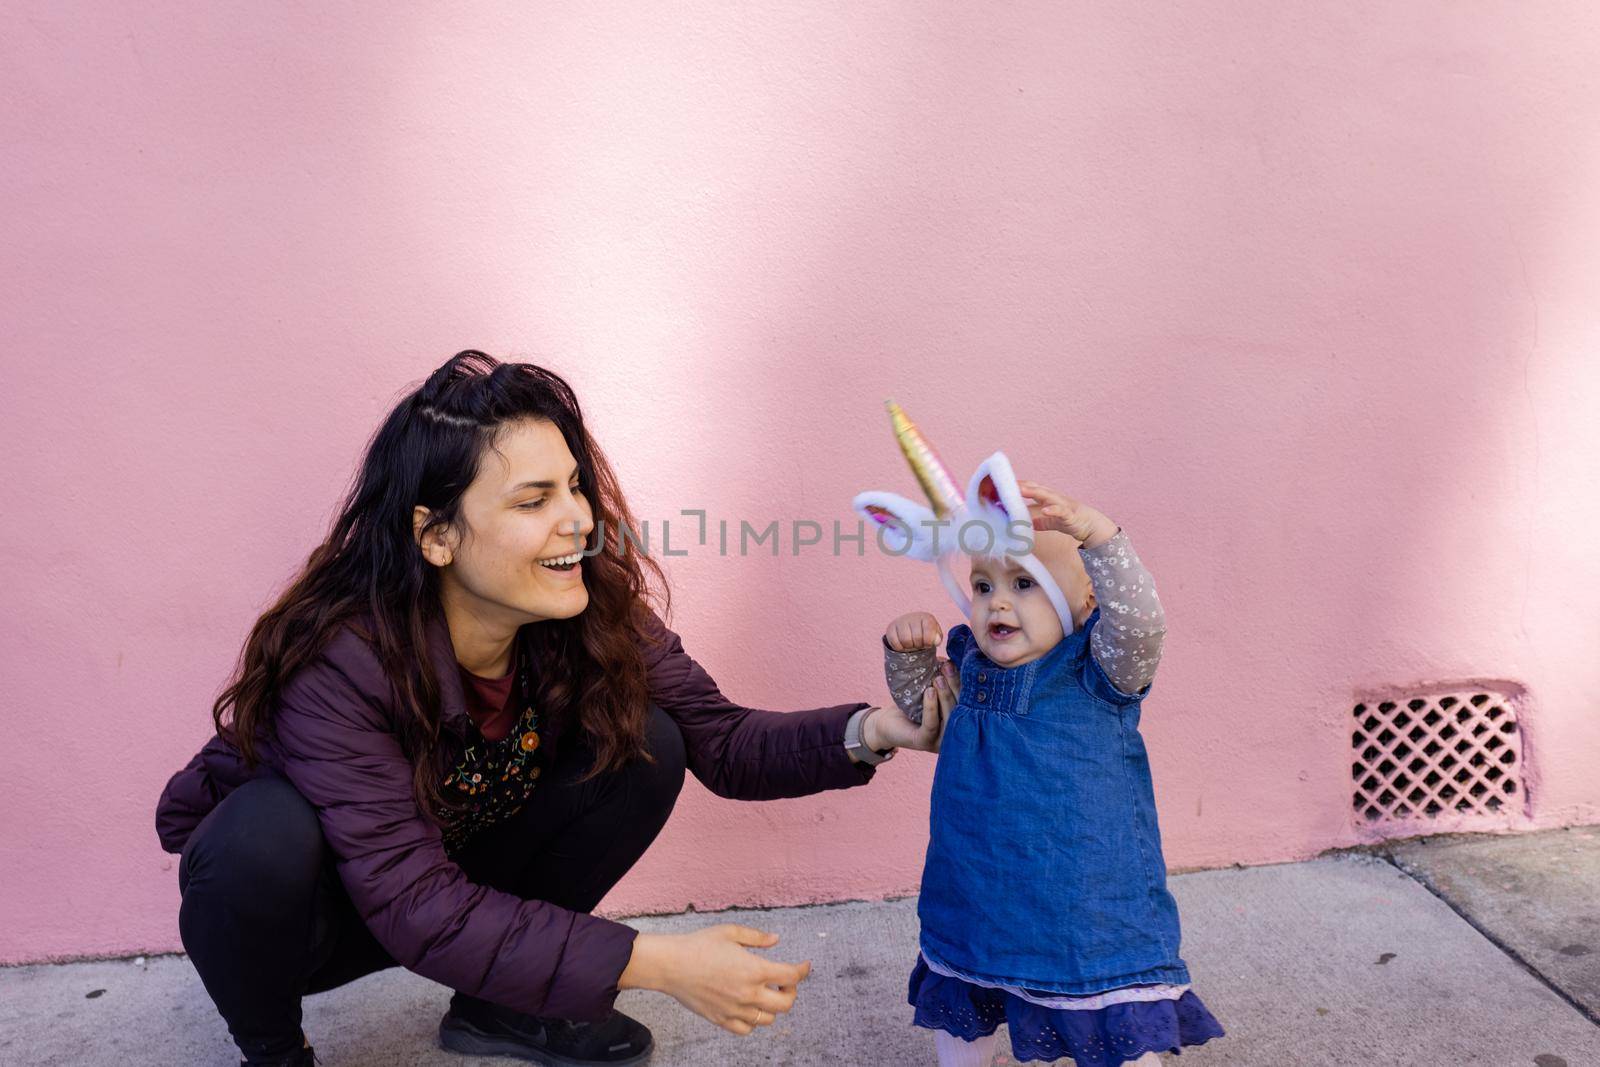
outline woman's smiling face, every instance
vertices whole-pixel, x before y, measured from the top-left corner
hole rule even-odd
[[[550,560],[579,556],[594,525],[591,506],[580,487],[578,466],[558,428],[551,421],[525,420],[506,425],[494,446],[484,454],[475,478],[462,495],[459,518],[462,531],[441,576],[459,602],[463,599],[479,617],[500,615],[514,625],[547,619],[571,618],[583,612],[588,604],[581,559],[562,569],[547,565]]]
[[[997,666],[1014,667],[1038,659],[1062,640],[1064,633],[1060,617],[1046,592],[1033,577],[1009,556],[996,559],[974,557],[971,571],[972,607],[971,628],[980,650]]]

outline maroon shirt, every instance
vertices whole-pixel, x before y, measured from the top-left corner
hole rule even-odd
[[[628,926],[472,883],[446,853],[439,826],[422,815],[412,793],[412,770],[394,735],[394,695],[373,648],[350,628],[341,629],[315,661],[292,677],[282,691],[275,721],[277,738],[260,746],[261,762],[252,773],[229,742],[216,736],[167,784],[156,809],[156,828],[164,849],[180,853],[197,823],[228,793],[257,774],[275,773],[288,779],[315,807],[349,897],[378,942],[403,966],[453,989],[528,1013],[572,1019],[598,1019],[610,1011],[637,932]],[[860,702],[787,713],[743,707],[727,699],[704,669],[685,652],[679,639],[652,611],[645,653],[651,699],[677,723],[683,735],[689,769],[713,794],[737,800],[777,799],[858,785],[872,778],[872,769],[852,762],[842,748],[844,725]],[[441,618],[429,628],[429,651],[441,689],[443,738],[459,747],[470,723],[460,672],[446,626]]]
[[[501,679],[490,679],[471,673],[464,667],[459,667],[466,711],[472,722],[487,741],[498,741],[506,737],[521,712],[521,707],[512,707],[512,695],[516,677],[516,662],[513,656],[511,671]]]

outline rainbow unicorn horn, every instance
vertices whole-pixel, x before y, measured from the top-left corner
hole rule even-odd
[[[929,501],[936,518],[947,519],[960,512],[964,506],[964,499],[943,463],[923,436],[916,425],[896,402],[891,399],[886,401],[886,406],[897,441],[912,471]]]

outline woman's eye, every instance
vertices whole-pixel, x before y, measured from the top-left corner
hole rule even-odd
[[[542,497],[532,501],[517,506],[523,510],[536,510],[545,504],[548,498]],[[574,485],[570,487],[570,491],[575,495],[579,494],[581,491],[581,485]]]

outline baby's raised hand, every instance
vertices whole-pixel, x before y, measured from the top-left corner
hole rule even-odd
[[[897,617],[887,628],[885,638],[890,648],[899,653],[939,647],[943,637],[938,621],[932,614],[925,612],[914,612]]]
[[[1018,486],[1029,507],[1035,529],[1062,532],[1080,542],[1084,548],[1095,548],[1111,539],[1119,528],[1101,512],[1084,503],[1036,482],[1019,479]]]

